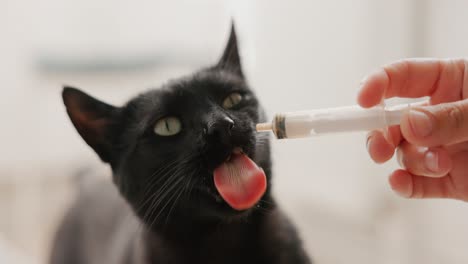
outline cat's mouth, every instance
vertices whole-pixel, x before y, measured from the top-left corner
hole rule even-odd
[[[230,162],[230,161],[233,156],[234,155],[245,154],[243,149],[241,147],[238,147],[234,148],[230,154],[229,153],[225,161],[223,162]]]
[[[227,159],[214,169],[213,174],[214,185],[221,198],[232,208],[239,211],[248,209],[254,206],[262,197],[266,190],[266,175],[262,168],[260,167],[251,159],[245,154],[241,148],[237,147],[232,152],[227,158]]]

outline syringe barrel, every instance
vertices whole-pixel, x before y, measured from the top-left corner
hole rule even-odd
[[[274,130],[277,138],[301,138],[325,134],[358,131],[367,131],[387,127],[386,113],[383,106],[377,106],[372,108],[366,109],[356,106],[342,107],[283,113],[276,116],[274,122]]]

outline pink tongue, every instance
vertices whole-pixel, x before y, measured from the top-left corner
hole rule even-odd
[[[260,168],[245,154],[234,154],[230,161],[225,162],[214,170],[214,182],[217,190],[224,200],[233,208],[237,210],[244,210],[249,208],[258,202],[266,190],[266,177],[264,171]]]

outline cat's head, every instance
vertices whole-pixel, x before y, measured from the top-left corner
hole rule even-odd
[[[234,27],[232,28],[228,43],[220,60],[214,66],[200,70],[192,75],[170,81],[158,89],[152,89],[137,96],[121,107],[115,107],[100,101],[74,88],[64,88],[63,99],[69,116],[76,129],[89,146],[91,146],[103,161],[112,166],[114,181],[123,195],[142,219],[150,224],[165,220],[171,216],[205,219],[229,219],[268,205],[271,168],[268,138],[255,132],[255,123],[266,121],[263,112],[254,93],[249,87],[243,75]],[[243,185],[251,185],[250,189],[242,190]],[[261,189],[265,189],[264,175],[267,183],[265,194]],[[247,192],[236,196],[233,192]]]

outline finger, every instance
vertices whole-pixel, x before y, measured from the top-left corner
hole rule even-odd
[[[392,189],[398,194],[406,198],[457,198],[455,189],[449,176],[438,178],[434,178],[414,175],[404,170],[397,170],[390,175],[389,179],[389,183]]]
[[[452,182],[456,189],[456,197],[461,200],[468,201],[468,151],[462,151],[452,155],[452,159],[453,167],[450,173]]]
[[[401,132],[405,139],[412,144],[424,146],[436,146],[454,144],[468,140],[468,99],[461,101],[441,104],[432,106],[413,108],[407,113],[403,115],[401,122]]]
[[[467,62],[461,59],[438,60],[434,59],[407,59],[390,64],[366,77],[358,95],[358,103],[363,107],[370,107],[378,104],[382,98],[398,97],[413,98],[417,98],[427,96],[432,96],[431,103],[436,104],[436,103],[453,101],[465,98],[460,96],[466,95],[468,88],[463,86],[468,86],[467,82],[463,79],[468,75],[464,71],[468,71]]]
[[[439,78],[434,88],[435,88],[431,95],[430,104],[434,105],[447,102],[452,102],[464,99],[468,88],[468,60],[445,60],[441,62],[440,67]]]
[[[369,133],[367,140],[367,148],[371,158],[377,163],[382,163],[387,161],[392,158],[395,150],[395,146],[391,143],[387,141],[381,131],[373,131]]]
[[[365,77],[361,82],[361,87],[358,96],[357,100],[359,105],[366,108],[374,106],[380,103],[384,95],[385,90],[388,84],[388,77],[384,71],[379,70]]]
[[[442,148],[433,148],[421,147],[413,145],[405,141],[399,147],[397,151],[397,159],[401,166],[414,175],[418,175],[430,177],[442,177],[449,173],[452,167],[451,159],[449,155],[448,151]]]
[[[401,143],[402,139],[401,130],[399,125],[395,125],[388,128],[387,134],[386,137],[388,141],[392,143],[392,145],[396,147],[397,146]]]
[[[372,159],[377,163],[382,163],[387,161],[392,158],[395,151],[396,146],[398,146],[401,140],[401,135],[399,126],[394,126],[389,128],[388,133],[384,133],[381,131],[376,130],[369,133],[367,137],[367,149]]]
[[[462,152],[468,152],[468,142],[465,141],[457,144],[453,144],[445,146],[443,147],[450,153],[448,154],[453,155]]]

